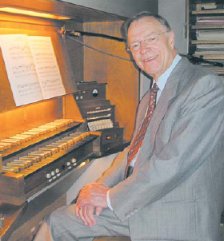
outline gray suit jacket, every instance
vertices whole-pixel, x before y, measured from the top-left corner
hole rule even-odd
[[[105,172],[99,181],[111,187],[110,194],[110,200],[115,214],[121,220],[128,219],[132,240],[153,240],[210,241],[216,241],[220,239],[220,219],[224,204],[224,84],[223,79],[197,66],[193,65],[183,57],[172,72],[162,93],[148,128],[132,174],[129,178],[125,179],[124,175],[126,166],[128,148],[119,154],[113,163],[110,169]],[[150,93],[146,93],[139,105],[136,117],[135,135],[144,117]]]

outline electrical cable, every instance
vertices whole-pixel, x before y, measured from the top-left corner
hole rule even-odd
[[[106,55],[112,57],[125,61],[134,62],[130,59],[126,58],[116,55],[112,54],[107,52],[94,47],[90,45],[86,44],[79,40],[74,38],[75,37],[68,36],[69,38],[78,43],[90,49],[95,51]]]
[[[133,62],[133,60],[131,59],[122,57],[105,51],[94,47],[90,45],[83,43],[84,42],[78,39],[81,36],[86,35],[92,37],[98,37],[110,39],[122,42],[126,41],[122,38],[116,37],[104,34],[97,33],[93,33],[81,31],[69,31],[64,28],[66,27],[62,27],[59,32],[61,35],[69,38],[81,45],[95,51],[105,55],[119,59],[125,61]]]

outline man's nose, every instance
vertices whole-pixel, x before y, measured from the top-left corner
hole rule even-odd
[[[151,49],[151,46],[145,42],[143,40],[140,44],[140,52],[143,53],[147,50],[147,51]]]

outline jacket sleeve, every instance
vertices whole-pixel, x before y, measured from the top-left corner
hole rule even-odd
[[[161,148],[159,153],[155,153],[151,156],[143,155],[139,154],[139,158],[145,158],[137,168],[136,168],[131,176],[110,189],[110,199],[114,212],[120,220],[124,220],[139,209],[160,199],[187,179],[207,160],[210,155],[218,155],[211,152],[219,149],[218,146],[223,138],[224,126],[224,85],[215,81],[205,77],[197,81],[191,91],[183,105],[178,107],[179,117],[175,122],[168,142]],[[142,152],[147,152],[147,145],[144,144],[141,149]]]
[[[113,161],[111,165],[101,176],[97,181],[97,182],[102,183],[109,187],[116,185],[116,184],[124,179],[124,175],[127,161],[127,158],[126,158],[129,147],[126,147],[122,152],[118,153],[118,154]]]

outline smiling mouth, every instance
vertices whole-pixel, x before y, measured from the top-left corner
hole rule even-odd
[[[154,57],[150,57],[142,60],[144,61],[142,62],[150,62],[154,60],[155,58],[156,60],[156,56],[152,56]]]

